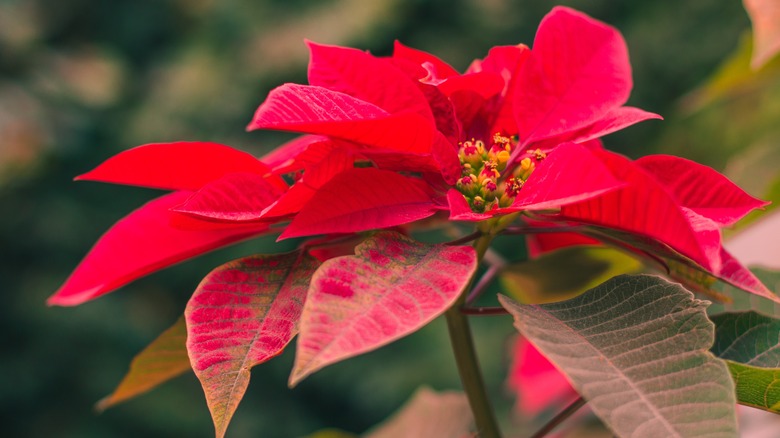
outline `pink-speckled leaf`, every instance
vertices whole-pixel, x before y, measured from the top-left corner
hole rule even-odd
[[[312,275],[320,264],[316,259],[300,251],[285,254],[247,257],[228,263],[212,271],[201,283],[188,303],[185,312],[187,327],[187,348],[193,368],[203,387],[218,437],[222,437],[249,383],[251,368],[280,354],[298,330],[298,322]]]
[[[174,142],[142,145],[120,153],[110,158],[91,171],[77,177],[77,180],[97,181],[110,183],[131,185],[171,190],[196,190],[211,181],[233,172],[247,172],[264,175],[270,172],[269,167],[251,155],[221,144],[205,142]],[[284,182],[275,176],[271,181],[276,187],[284,188]]]
[[[321,187],[297,215],[281,235],[280,239],[310,235],[332,233],[348,233],[390,227],[415,221],[432,215],[438,210],[431,194],[421,180],[407,177],[394,172],[372,168],[353,168],[342,172]]]
[[[397,233],[383,232],[358,245],[354,256],[339,257],[326,261],[313,277],[306,304],[301,319],[301,329],[293,372],[289,384],[293,386],[312,373],[326,366],[375,349],[416,331],[449,308],[467,285],[477,266],[476,253],[472,247],[421,244]]]
[[[264,178],[256,174],[243,173],[231,173],[207,184],[195,193],[181,205],[177,206],[172,210],[208,220],[229,221],[251,221],[260,219],[263,211],[280,197],[283,192],[271,184]]]
[[[216,226],[211,223],[187,217],[169,210],[185,201],[192,193],[182,191],[172,193],[149,202],[119,221],[101,237],[60,289],[46,301],[51,305],[74,306],[98,297],[152,272],[221,247],[240,241],[267,231],[269,225],[260,223],[242,224],[220,224]]]
[[[434,123],[414,111],[406,111],[393,114],[371,103],[323,87],[292,84],[285,84],[273,90],[263,104],[258,108],[248,129],[271,129],[332,136],[342,139],[382,148],[427,154],[430,150],[434,131]]]
[[[542,21],[537,32],[531,54],[521,70],[514,105],[515,119],[518,125],[521,142],[525,145],[529,143],[583,128],[599,120],[611,110],[626,102],[632,86],[631,72],[626,44],[617,30],[584,14],[565,7],[556,7]]]
[[[173,378],[178,376],[191,369],[190,362],[185,345],[186,341],[186,329],[184,317],[180,317],[175,324],[161,334],[132,360],[129,371],[122,380],[113,393],[98,402],[96,408],[101,411],[142,394]]]
[[[754,41],[754,47],[751,63],[752,69],[758,69],[775,56],[780,50],[780,3],[776,0],[743,0],[744,5],[749,15],[753,25]]]
[[[732,225],[752,210],[765,206],[769,202],[762,201],[751,196],[724,176],[711,168],[683,158],[665,155],[653,155],[640,158],[635,162],[649,172],[671,192],[681,205],[723,226]]]

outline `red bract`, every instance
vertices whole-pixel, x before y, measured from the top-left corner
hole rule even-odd
[[[146,186],[178,191],[135,212],[108,231],[50,303],[75,304],[100,295],[152,271],[222,245],[268,231],[271,223],[290,221],[279,238],[358,232],[399,226],[448,211],[450,220],[481,221],[520,211],[561,211],[555,220],[574,220],[642,234],[672,247],[708,270],[754,292],[765,293],[765,289],[721,249],[719,229],[762,204],[720,180],[720,174],[677,161],[646,159],[635,164],[591,144],[600,136],[657,115],[624,105],[632,84],[626,46],[618,31],[569,8],[557,7],[541,22],[532,50],[522,45],[496,47],[461,74],[436,56],[396,43],[393,57],[381,58],[359,50],[310,43],[309,85],[285,84],[272,91],[257,111],[248,129],[277,129],[307,134],[266,155],[264,163],[242,152],[209,143],[180,143],[142,146],[114,157],[81,179]],[[706,177],[711,191],[693,190],[695,179]],[[296,182],[288,189],[279,175],[288,175]],[[728,196],[713,196],[728,189]]]
[[[291,190],[268,211],[255,211],[256,218],[283,211],[293,218],[283,237],[328,233],[347,233],[404,224],[432,215],[438,210],[450,210],[450,219],[477,221],[522,210],[548,209],[598,196],[624,185],[586,148],[575,145],[656,115],[623,106],[632,85],[625,43],[616,30],[567,8],[556,8],[541,24],[533,51],[524,46],[494,47],[484,60],[475,61],[464,75],[434,56],[396,43],[393,57],[380,58],[358,50],[310,43],[309,85],[286,84],[276,89],[258,109],[248,129],[274,129],[316,134],[299,139],[268,155],[277,172],[302,171],[307,189],[303,197]],[[337,150],[370,167],[359,171],[332,168],[324,173],[319,163]],[[306,181],[306,174],[317,173],[318,188]],[[222,211],[203,215],[223,218]]]
[[[286,184],[278,177],[270,174],[268,167],[250,155],[219,144],[200,142],[181,142],[141,146],[116,155],[92,171],[78,177],[78,179],[174,190],[174,192],[152,201],[126,216],[103,235],[65,283],[47,302],[53,305],[75,305],[96,298],[140,277],[173,264],[209,251],[268,231],[268,224],[263,222],[243,223],[219,223],[204,221],[172,211],[187,206],[223,186],[225,182],[240,179],[251,182],[253,190],[247,192],[248,202],[269,204],[285,190]]]
[[[546,218],[566,222],[571,221],[630,232],[662,242],[716,276],[740,288],[775,301],[780,299],[770,291],[749,271],[724,250],[721,244],[721,227],[732,224],[754,209],[765,206],[767,202],[753,198],[722,175],[710,168],[678,157],[659,155],[644,157],[634,162],[618,154],[594,146],[592,151],[617,177],[628,183],[624,187],[598,197],[566,205],[561,208],[560,213]],[[589,242],[576,234],[533,236],[531,248],[536,253],[571,245]]]

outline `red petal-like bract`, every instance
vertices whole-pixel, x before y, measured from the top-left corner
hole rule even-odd
[[[443,79],[458,75],[458,72],[448,64],[436,56],[426,52],[406,46],[398,41],[394,42],[393,58],[406,60],[421,66],[427,63],[433,66],[433,68],[436,72],[439,79]]]
[[[525,146],[529,143],[583,128],[594,123],[627,100],[632,86],[631,73],[626,44],[618,31],[579,12],[563,7],[557,7],[542,20],[537,32],[531,54],[521,70],[514,105],[515,119],[518,125],[521,143]]]
[[[635,162],[640,166],[648,171],[672,193],[680,205],[690,209],[722,226],[732,225],[752,210],[766,205],[769,203],[752,197],[724,176],[713,169],[686,159],[665,155],[654,155],[640,158]]]
[[[468,246],[429,245],[416,242],[397,233],[384,232],[376,235],[357,246],[355,256],[339,257],[326,261],[314,275],[301,319],[294,369],[289,379],[292,387],[312,373],[328,365],[375,349],[416,331],[449,308],[467,285],[477,266],[476,251]]]
[[[417,86],[405,73],[394,66],[390,60],[375,57],[365,52],[351,48],[323,45],[308,42],[311,55],[308,71],[309,85],[325,87],[330,90],[340,92],[373,104],[392,114],[404,111],[408,111],[416,113],[432,122],[433,116],[424,96]]]
[[[493,109],[496,113],[493,118],[490,132],[501,132],[507,135],[517,134],[518,128],[515,118],[516,93],[520,83],[519,74],[531,53],[527,46],[521,44],[516,46],[499,46],[491,48],[486,58],[472,67],[486,73],[494,73],[504,79],[504,85],[501,91],[501,99],[498,103],[498,107]]]
[[[222,437],[249,383],[251,368],[280,354],[297,332],[299,320],[311,278],[319,263],[316,259],[299,251],[286,254],[248,257],[228,263],[216,269],[204,278],[188,303],[185,312],[187,327],[187,348],[193,368],[203,387],[218,437]]]
[[[595,157],[585,146],[569,143],[560,145],[555,149],[542,161],[536,164],[536,168],[520,191],[518,196],[511,208],[512,210],[527,209],[548,209],[579,201],[603,194],[621,187],[625,184],[615,177],[610,170]]]
[[[271,171],[265,164],[249,154],[221,144],[205,142],[174,142],[142,145],[122,152],[110,158],[91,171],[77,177],[76,179],[155,188],[169,190],[197,190],[207,183],[233,172],[247,172],[265,176]],[[268,180],[281,189],[286,186],[281,179],[275,177]]]
[[[332,233],[347,233],[392,227],[428,217],[435,213],[436,207],[422,180],[406,177],[394,172],[372,168],[354,168],[340,173],[318,190],[316,194],[295,217],[279,238],[282,239],[310,235]]]
[[[231,221],[251,221],[260,219],[263,211],[280,197],[282,192],[272,185],[264,178],[256,174],[242,173],[229,174],[207,184],[195,193],[181,205],[174,208],[174,211],[188,214],[208,220]]]
[[[660,115],[648,112],[635,107],[623,106],[611,110],[600,119],[594,123],[586,127],[559,137],[549,139],[551,148],[564,141],[569,141],[581,144],[591,140],[596,139],[640,122],[651,119],[663,119]],[[543,140],[542,144],[535,145],[535,147],[545,148],[545,143]]]
[[[433,122],[414,112],[408,111],[392,114],[375,105],[358,99],[348,95],[321,87],[292,84],[285,84],[273,90],[263,104],[258,108],[248,129],[272,129],[333,136],[334,137],[387,149],[418,153],[429,153],[434,132]]]
[[[338,174],[354,167],[354,159],[349,153],[342,149],[335,149],[319,163],[312,165],[306,169],[303,176],[281,198],[262,213],[264,218],[282,217],[296,213],[316,194],[317,190]]]
[[[720,247],[720,237],[718,233],[696,233],[686,214],[672,197],[658,181],[636,164],[617,154],[603,150],[592,150],[616,176],[627,183],[626,187],[586,201],[565,206],[560,210],[564,217],[613,228],[639,233],[660,240],[711,271],[717,271],[720,263],[717,253]]]
[[[265,163],[277,173],[285,173],[289,170],[285,169],[302,154],[319,144],[330,144],[331,142],[328,137],[315,135],[302,135],[274,149],[262,157],[261,161]],[[290,170],[299,170],[297,167]],[[282,171],[277,170],[282,168]]]
[[[264,224],[224,227],[214,229],[209,227],[186,229],[175,228],[171,223],[176,214],[169,210],[185,201],[192,193],[183,191],[169,194],[151,201],[119,221],[103,235],[59,290],[47,300],[49,305],[74,306],[101,296],[152,272],[220,247],[240,241],[266,231],[268,226]]]

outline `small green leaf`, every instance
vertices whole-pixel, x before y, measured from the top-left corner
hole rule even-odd
[[[780,320],[752,312],[741,312],[739,313],[729,313],[713,316],[712,320],[716,325],[716,340],[711,352],[726,360],[735,383],[738,403],[773,412],[780,413]]]
[[[624,252],[613,248],[590,246],[578,246],[558,250],[531,261],[509,265],[503,271],[500,278],[502,286],[510,296],[523,303],[537,304],[560,301],[574,297],[619,274],[639,272],[642,267],[641,263]]]
[[[117,404],[140,395],[173,378],[191,369],[190,361],[186,349],[186,330],[184,317],[180,317],[175,324],[161,334],[132,360],[129,370],[114,392],[97,403],[96,409],[102,411]]]
[[[388,420],[365,434],[365,438],[394,438],[398,437],[411,438],[446,437],[457,438],[471,436],[473,418],[466,395],[458,392],[447,392],[437,393],[426,387],[421,387],[406,404]]]
[[[565,374],[575,388],[589,403],[594,412],[619,436],[644,437],[737,436],[734,387],[726,365],[707,351],[713,341],[713,326],[705,314],[707,302],[694,299],[692,294],[676,284],[671,284],[659,277],[645,275],[629,276],[621,275],[575,298],[561,303],[534,305],[521,305],[504,296],[499,297],[502,304],[515,318],[515,327]]]
[[[730,372],[735,383],[737,400],[740,404],[780,414],[780,369],[774,368],[762,368],[745,365],[732,361],[726,360]]]

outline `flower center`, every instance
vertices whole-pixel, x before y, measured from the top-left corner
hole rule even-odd
[[[519,192],[535,168],[535,161],[540,161],[547,156],[540,150],[529,152],[511,172],[507,171],[508,162],[513,148],[517,146],[517,142],[509,137],[495,133],[489,146],[484,141],[473,139],[459,144],[459,155],[462,172],[461,177],[456,184],[457,189],[463,194],[473,212],[482,213],[498,208],[503,208],[511,206]]]

